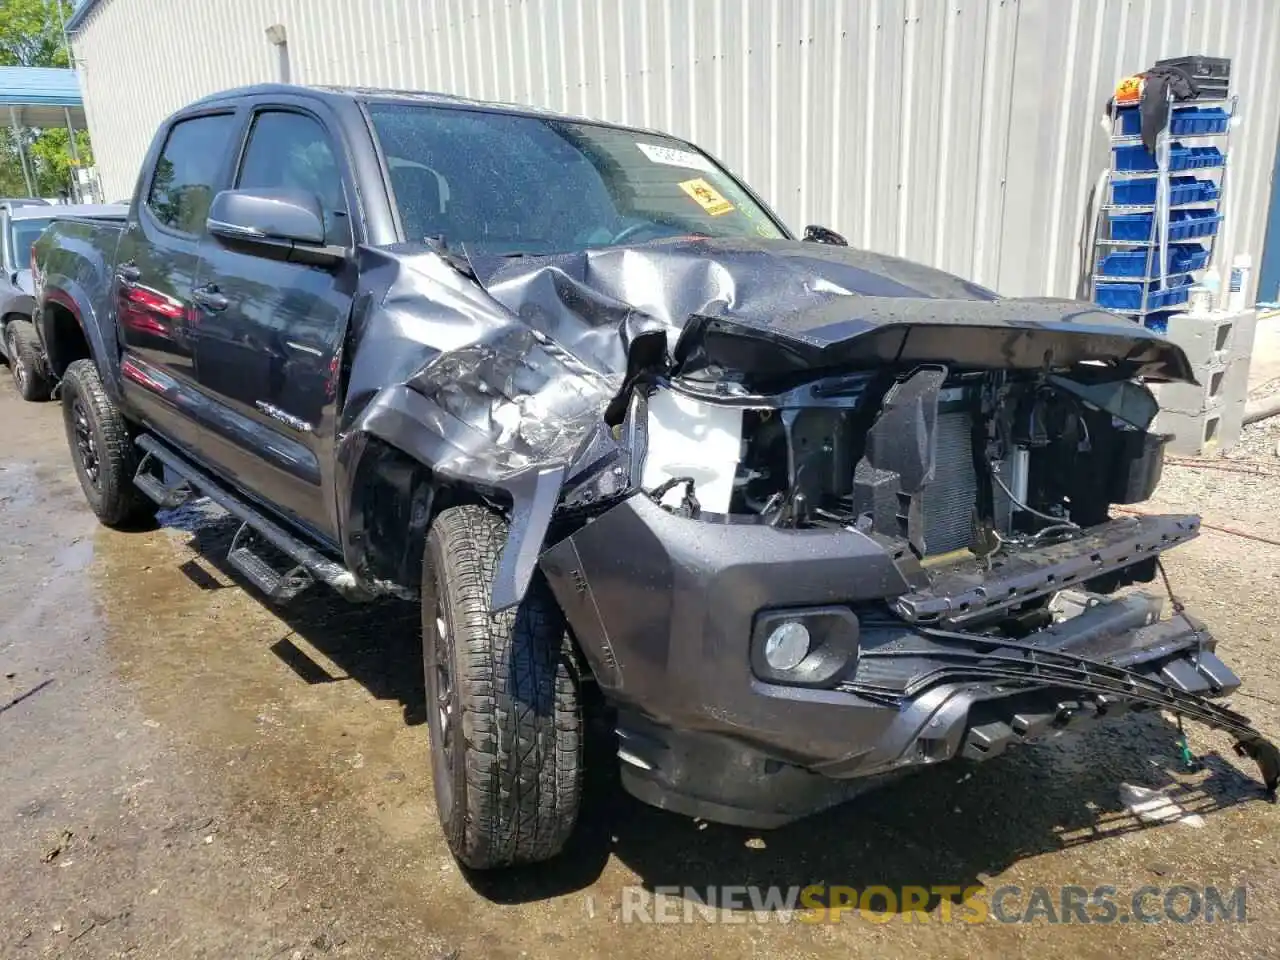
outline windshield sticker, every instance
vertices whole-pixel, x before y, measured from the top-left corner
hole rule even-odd
[[[736,209],[732,204],[703,178],[696,178],[682,182],[678,185],[711,216],[718,216]]]
[[[642,152],[654,163],[699,170],[707,172],[713,172],[713,167],[709,159],[698,153],[658,145],[637,142],[636,146]]]

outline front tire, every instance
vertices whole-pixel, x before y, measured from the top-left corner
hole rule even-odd
[[[565,621],[544,581],[536,578],[518,608],[490,615],[490,589],[507,533],[506,520],[484,506],[466,505],[443,510],[433,523],[427,539],[423,569],[423,643],[434,790],[439,816],[451,852],[465,867],[481,870],[546,860],[560,852],[576,824],[583,781],[583,727],[578,673]]]
[[[50,399],[51,384],[44,371],[39,343],[34,330],[27,321],[16,319],[10,321],[4,328],[5,343],[11,371],[17,390],[24,400],[36,402]]]
[[[72,363],[63,375],[61,395],[64,423],[74,465],[83,490],[91,508],[102,523],[110,527],[128,527],[144,521],[155,514],[155,506],[132,484],[138,465],[136,449],[122,414],[104,390],[100,376],[92,360],[82,359]]]

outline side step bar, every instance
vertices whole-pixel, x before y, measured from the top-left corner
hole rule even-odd
[[[357,583],[354,574],[342,565],[325,557],[150,435],[143,434],[136,443],[145,453],[144,464],[152,457],[182,478],[189,491],[179,502],[196,492],[205,496],[241,522],[242,526],[235,536],[228,558],[231,565],[274,600],[287,600],[315,581],[324,583],[348,599],[358,601],[371,599],[371,595]],[[252,549],[250,534],[259,537],[294,562],[294,568],[282,575]],[[181,487],[168,487],[148,472],[141,484],[135,476],[135,485],[163,506],[172,506],[153,495],[153,491],[165,497],[176,496]]]
[[[248,523],[242,523],[233,538],[228,554],[228,563],[270,599],[277,602],[284,602],[292,599],[315,582],[314,577],[300,564],[283,573],[278,571],[263,557],[253,549],[252,543],[254,535]]]
[[[163,479],[152,472],[153,461],[158,462],[152,453],[147,452],[138,466],[133,482],[144,494],[163,508],[172,509],[181,505],[191,498],[193,492],[188,482],[181,478],[178,483],[170,485],[164,483]]]

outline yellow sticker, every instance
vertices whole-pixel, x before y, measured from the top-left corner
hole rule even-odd
[[[1115,90],[1115,99],[1117,103],[1137,103],[1140,99],[1143,87],[1143,79],[1139,76],[1131,76],[1120,81]]]
[[[733,205],[703,178],[697,178],[679,183],[680,187],[696,202],[712,216],[718,216],[731,211],[735,209]]]

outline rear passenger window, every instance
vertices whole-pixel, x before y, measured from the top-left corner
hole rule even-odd
[[[215,186],[233,130],[234,114],[217,114],[182,121],[174,125],[168,135],[155,171],[147,199],[147,206],[159,221],[172,229],[195,234],[203,232],[208,211],[213,198]]]
[[[236,188],[296,190],[316,197],[322,210],[327,244],[348,247],[353,243],[342,179],[328,135],[318,121],[308,115],[284,111],[265,111],[258,114],[253,124],[236,183]]]

